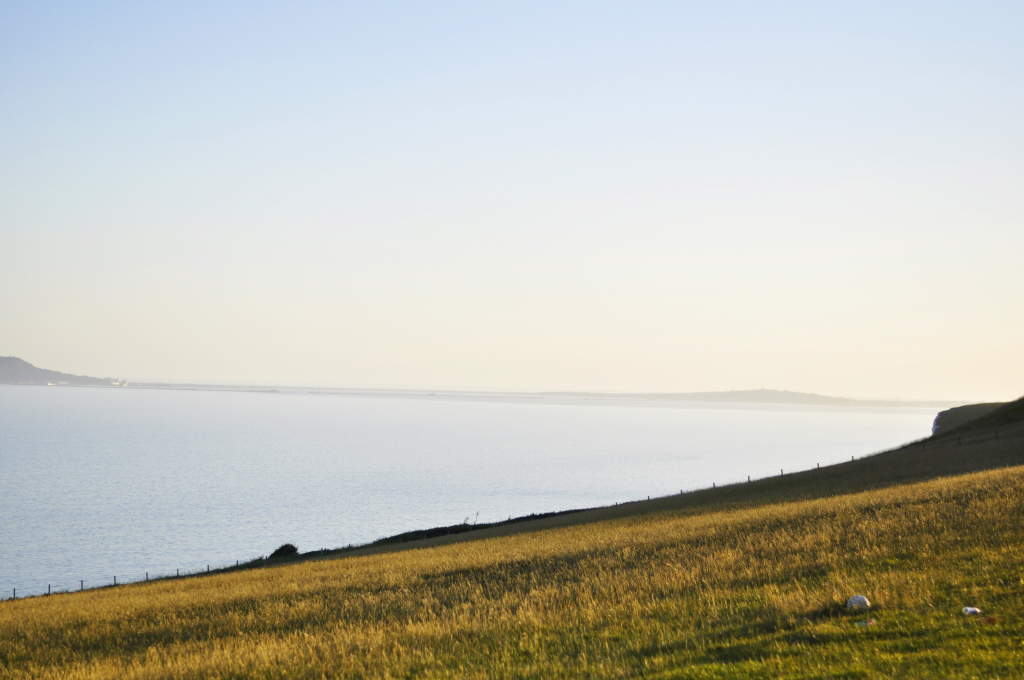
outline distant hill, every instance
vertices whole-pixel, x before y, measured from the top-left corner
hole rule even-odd
[[[566,396],[600,398],[620,398],[677,401],[773,404],[789,404],[835,406],[931,407],[940,408],[960,405],[965,402],[946,401],[861,400],[782,390],[757,389],[750,390],[680,393],[624,393],[620,394],[569,392],[543,393],[552,396]]]
[[[989,414],[1004,406],[1003,402],[964,405],[942,411],[934,419],[932,431],[933,435],[944,434],[952,430]]]
[[[111,385],[116,383],[111,379],[105,379],[67,374],[56,371],[39,368],[17,357],[0,357],[0,384],[25,384],[36,385],[59,384],[84,385]]]
[[[726,403],[816,405],[821,406],[950,408],[963,406],[966,402],[958,401],[928,401],[862,400],[782,390],[764,389],[747,390],[677,393],[638,393],[560,392],[508,393],[508,397],[525,395],[598,399],[618,399]],[[67,374],[56,371],[38,368],[17,357],[0,357],[0,384],[27,384],[116,385],[125,383],[108,378],[98,378]],[[240,389],[251,390],[253,386],[231,385],[201,385],[162,383],[147,383],[141,386],[153,388],[228,389]],[[347,390],[346,393],[378,393],[376,390]],[[957,415],[954,427],[966,421]],[[971,418],[984,414],[971,411]],[[971,409],[985,405],[972,405],[964,408]]]
[[[980,431],[987,430],[998,432],[1000,428],[1019,426],[1024,422],[1024,396],[1012,402],[980,404],[951,409],[938,414],[933,425],[933,436],[954,433],[961,436],[973,435]]]

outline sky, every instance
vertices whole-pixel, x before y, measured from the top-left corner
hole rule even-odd
[[[0,353],[73,374],[148,379],[298,383],[352,386],[672,392],[769,388],[868,398],[996,400],[1024,395],[1024,4],[1017,2],[545,2],[270,3],[250,2],[100,3],[5,2],[0,13]]]

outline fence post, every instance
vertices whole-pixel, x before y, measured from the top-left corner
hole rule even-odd
[[[116,578],[116,574],[113,578],[114,585],[116,586],[117,585]]]
[[[48,584],[48,593],[46,594],[50,595],[51,593],[51,586],[52,585]]]
[[[84,591],[84,580],[80,580],[80,591]]]

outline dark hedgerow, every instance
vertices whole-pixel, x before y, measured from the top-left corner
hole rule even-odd
[[[278,548],[270,555],[270,559],[277,558],[291,557],[298,553],[297,547],[290,543],[286,543]]]

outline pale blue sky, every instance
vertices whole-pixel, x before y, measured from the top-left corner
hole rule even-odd
[[[352,385],[673,391],[766,387],[872,397],[995,399],[1024,394],[1024,3],[544,3],[269,4],[249,3],[100,4],[4,3],[0,17],[0,351],[58,371],[143,378],[308,382]]]

